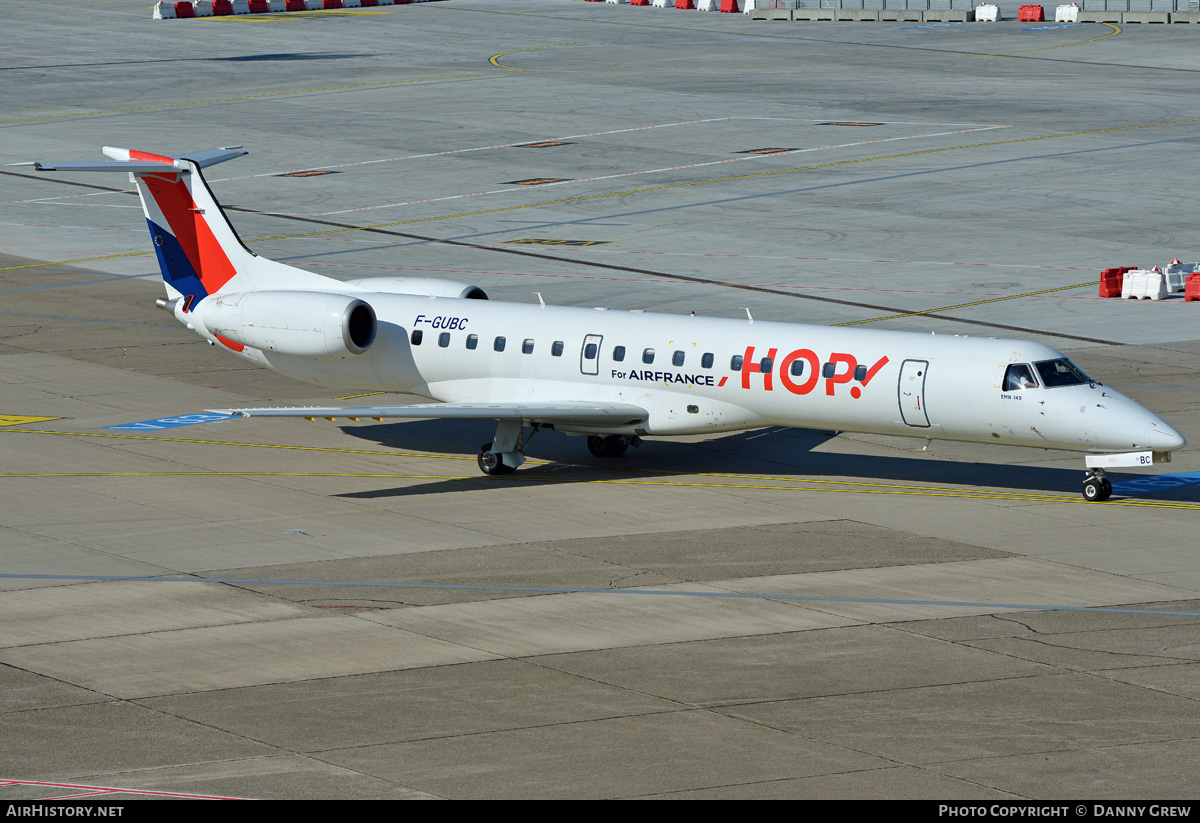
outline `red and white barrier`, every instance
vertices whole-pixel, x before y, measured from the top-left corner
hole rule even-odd
[[[1139,299],[1162,300],[1168,295],[1164,274],[1156,270],[1135,270],[1125,273],[1122,288],[1122,299]]]
[[[396,5],[420,2],[430,2],[430,0],[158,0],[153,7],[153,19],[168,19],[233,15],[357,8]],[[606,0],[612,2],[626,3],[632,0]],[[649,0],[642,0],[641,5],[648,5]],[[664,4],[675,0],[663,0]]]
[[[1075,2],[1068,5],[1060,5],[1056,7],[1055,16],[1055,22],[1065,22],[1074,23],[1078,21],[1079,8]]]
[[[975,22],[997,22],[999,19],[999,10],[998,6],[990,4],[981,4],[975,8]]]
[[[1200,269],[1200,262],[1184,263],[1175,258],[1165,269],[1163,273],[1165,278],[1168,293],[1176,293],[1185,291],[1187,279],[1193,273]]]
[[[1200,273],[1196,273],[1188,277],[1185,292],[1185,302],[1200,300]]]

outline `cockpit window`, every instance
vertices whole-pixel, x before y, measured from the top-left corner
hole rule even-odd
[[[1007,392],[1036,388],[1038,385],[1029,366],[1025,364],[1011,364],[1006,370],[1002,389]]]
[[[1067,359],[1051,360],[1034,363],[1045,387],[1051,388],[1086,384],[1092,382],[1080,369]]]

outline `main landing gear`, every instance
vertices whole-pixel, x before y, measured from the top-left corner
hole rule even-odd
[[[613,435],[609,436],[587,436],[587,446],[592,455],[601,458],[614,458],[623,455],[630,445],[640,446],[642,440],[638,437],[631,437],[623,435]]]
[[[533,424],[529,436],[523,439],[523,420],[500,420],[498,424],[494,440],[481,446],[477,459],[481,472],[487,475],[499,475],[512,474],[525,460],[525,450],[535,434],[540,430],[543,424]],[[629,446],[640,446],[642,439],[635,436],[612,435],[608,436],[587,436],[587,447],[594,456],[602,458],[615,458],[625,453]]]
[[[1112,484],[1105,476],[1105,468],[1091,468],[1087,479],[1083,483],[1082,490],[1083,498],[1089,502],[1102,502],[1110,497],[1113,489]]]

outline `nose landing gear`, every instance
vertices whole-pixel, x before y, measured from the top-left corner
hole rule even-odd
[[[1102,468],[1097,468],[1089,471],[1089,476],[1084,482],[1082,488],[1083,498],[1089,502],[1101,502],[1108,499],[1112,493],[1112,483],[1104,476],[1106,471]]]

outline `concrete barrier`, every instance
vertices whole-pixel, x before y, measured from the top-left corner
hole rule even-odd
[[[1082,23],[1121,23],[1122,12],[1092,11],[1081,11],[1077,14],[1077,22]]]
[[[794,9],[791,19],[795,21],[833,21],[835,10],[831,9]]]
[[[924,22],[974,22],[974,10],[965,11],[947,10],[930,10],[925,12],[924,18]]]
[[[1127,24],[1131,23],[1148,24],[1167,24],[1169,21],[1169,13],[1161,12],[1124,12],[1122,15],[1122,23]]]
[[[1200,12],[1171,12],[1170,17],[1171,23],[1192,24],[1200,24]]]
[[[793,20],[793,11],[789,9],[754,9],[749,12],[750,20]],[[658,0],[654,0],[655,4],[658,4]]]
[[[877,22],[879,19],[879,12],[875,10],[843,9],[835,10],[835,21],[846,21]]]

